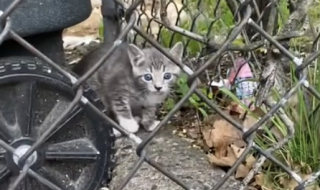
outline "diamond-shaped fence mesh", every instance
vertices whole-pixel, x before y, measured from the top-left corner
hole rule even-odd
[[[299,184],[295,189],[303,189],[309,184],[315,181],[320,175],[320,169],[304,182],[301,176],[290,167],[284,164],[275,157],[273,153],[288,143],[295,135],[294,124],[286,115],[283,108],[291,97],[301,88],[308,91],[310,95],[320,99],[320,95],[308,80],[307,73],[302,71],[316,60],[320,53],[319,51],[314,51],[304,59],[295,55],[288,50],[283,42],[288,36],[272,36],[273,31],[264,26],[271,23],[266,23],[261,15],[265,14],[269,11],[260,10],[256,1],[235,1],[171,0],[147,1],[138,0],[133,3],[125,0],[123,5],[125,10],[122,21],[126,23],[109,51],[98,61],[94,67],[80,78],[75,77],[43,54],[12,30],[10,16],[23,0],[14,0],[3,12],[0,18],[3,29],[0,35],[0,43],[4,42],[5,38],[9,36],[14,40],[55,69],[71,81],[77,94],[68,107],[19,160],[23,166],[11,189],[15,189],[24,178],[28,175],[32,176],[40,182],[53,189],[61,189],[54,184],[34,171],[29,165],[28,158],[47,138],[64,118],[79,103],[89,105],[96,114],[110,123],[123,134],[138,144],[137,153],[139,160],[129,174],[125,176],[121,185],[116,189],[123,189],[144,162],[152,166],[185,189],[190,189],[188,185],[168,171],[164,170],[158,163],[148,157],[148,153],[145,149],[153,138],[167,123],[189,98],[194,93],[200,97],[213,111],[229,122],[236,128],[243,131],[243,139],[247,144],[245,150],[227,173],[212,189],[219,189],[236,170],[252,150],[257,151],[259,158],[241,184],[241,189],[245,189],[256,173],[260,170],[266,159],[281,168]],[[153,46],[175,63],[181,67],[188,76],[189,91],[161,121],[154,131],[150,133],[146,139],[142,140],[137,136],[126,131],[114,122],[97,108],[85,97],[82,85],[104,62],[127,37],[136,44]],[[280,51],[282,56],[290,60],[295,64],[294,73],[298,81],[289,89],[285,89],[281,97],[276,101],[269,98],[263,93],[275,84],[275,80],[269,81],[271,75],[265,74],[264,83],[262,81],[256,102],[266,105],[268,111],[256,123],[247,130],[237,121],[220,109],[218,105],[197,89],[199,82],[198,77],[228,51],[246,51],[249,57],[257,58],[255,54],[249,51],[264,46],[270,47],[267,51]],[[267,148],[263,148],[254,142],[257,130],[276,115],[281,119],[287,128],[287,135]],[[185,46],[185,54],[195,56],[207,54],[207,60],[199,66],[190,69],[171,56],[162,46],[172,46],[175,41],[183,41]],[[15,148],[0,139],[0,146],[15,155]],[[222,15],[226,15],[234,19],[235,24],[231,27],[227,27],[226,21],[223,20]],[[240,34],[244,37],[245,44],[240,47],[234,44]],[[220,9],[221,4],[227,2],[234,15],[229,11]],[[269,0],[264,7],[266,10],[273,5]],[[218,32],[226,34],[224,36],[216,36]],[[317,36],[314,45],[318,39]],[[163,43],[159,45],[158,41]]]

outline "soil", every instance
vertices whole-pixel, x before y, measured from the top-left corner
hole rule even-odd
[[[164,169],[177,177],[191,189],[198,190],[205,190],[210,189],[226,174],[222,169],[213,167],[208,161],[206,154],[201,149],[194,146],[194,140],[186,135],[179,135],[183,130],[181,126],[185,126],[186,122],[191,124],[190,119],[196,120],[195,114],[188,113],[186,114],[179,114],[173,119],[173,123],[167,125],[157,134],[146,148],[148,158],[155,161]],[[134,189],[137,190],[178,190],[183,189],[178,185],[163,174],[145,162],[125,187],[124,190]],[[134,142],[125,137],[121,137],[116,140],[116,166],[113,172],[113,178],[108,187],[110,190],[117,189],[128,173],[132,170],[138,159],[136,152],[136,146]],[[71,64],[75,64],[79,60],[87,53],[91,50],[97,47],[98,43],[92,43],[86,46],[80,46],[73,50],[66,50],[66,59]],[[239,189],[239,183],[231,176],[220,189],[224,190],[234,190]],[[151,133],[140,130],[137,134],[140,138],[144,139]],[[193,129],[196,127],[192,126],[187,129]],[[181,118],[181,115],[185,115],[185,118]],[[185,119],[190,117],[189,121]]]

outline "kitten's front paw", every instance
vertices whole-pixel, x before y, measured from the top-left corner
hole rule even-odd
[[[131,133],[136,133],[139,129],[139,125],[136,120],[132,118],[133,119],[129,119],[121,117],[120,116],[119,121],[120,126],[121,126],[126,130]]]
[[[149,127],[145,127],[146,130],[150,132],[151,131],[152,131],[157,127],[160,122],[161,121],[155,120]]]

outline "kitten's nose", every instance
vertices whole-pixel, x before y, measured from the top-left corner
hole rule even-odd
[[[163,87],[155,86],[153,87],[158,91],[160,91],[162,88]]]

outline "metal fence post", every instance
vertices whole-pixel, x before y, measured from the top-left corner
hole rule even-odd
[[[102,0],[102,5],[101,10],[103,18],[103,25],[108,27],[104,27],[103,33],[104,37],[104,43],[113,43],[117,37],[121,29],[121,26],[120,19],[124,13],[123,7],[115,1],[113,0]]]

